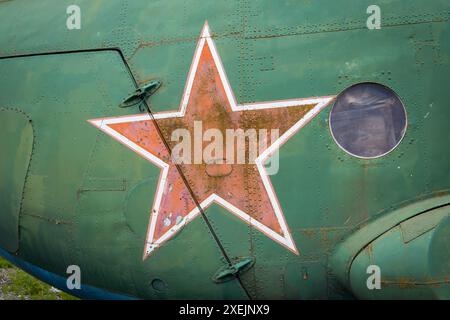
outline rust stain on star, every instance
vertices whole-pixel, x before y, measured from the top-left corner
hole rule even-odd
[[[179,111],[157,113],[151,116],[145,114],[88,120],[93,124],[123,144],[159,167],[161,171],[148,229],[144,259],[193,219],[204,209],[213,203],[219,204],[230,212],[294,253],[299,254],[280,206],[263,163],[293,135],[333,100],[332,96],[237,105],[206,22],[194,56]],[[183,150],[183,154],[171,153],[174,149],[179,151]],[[180,155],[184,162],[174,162]]]
[[[194,138],[194,121],[202,121],[203,132],[209,129],[219,129],[226,138],[226,129],[256,129],[257,133],[261,129],[267,129],[267,147],[271,146],[270,130],[274,129],[279,131],[280,136],[290,128],[315,106],[315,104],[295,107],[240,111],[232,111],[227,98],[225,91],[208,45],[205,45],[201,54],[200,61],[194,81],[185,116],[181,117],[115,124],[110,125],[113,129],[144,148],[149,152],[156,155],[170,165],[168,181],[160,209],[160,213],[156,224],[155,237],[160,237],[176,223],[176,219],[172,219],[170,224],[164,224],[164,219],[170,215],[183,217],[196,207],[194,203],[158,133],[153,121],[157,121],[166,142],[172,148],[179,142],[171,140],[173,131],[179,129],[187,129]],[[236,164],[236,160],[226,159],[234,164],[214,164],[214,172],[225,172],[229,174],[206,174],[213,169],[208,167],[212,164],[180,164],[183,173],[186,177],[199,203],[214,193],[221,197],[279,234],[283,234],[255,163]],[[246,142],[246,159],[248,159],[248,152],[249,144]],[[204,149],[210,142],[203,142]],[[192,150],[194,150],[194,143],[192,138]]]

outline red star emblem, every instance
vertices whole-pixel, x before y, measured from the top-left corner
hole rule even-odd
[[[206,22],[198,42],[180,106],[178,111],[89,120],[94,125],[140,155],[161,168],[161,172],[150,218],[144,252],[144,259],[187,224],[200,214],[199,206],[203,209],[216,202],[244,221],[296,254],[298,253],[265,167],[265,161],[271,156],[294,134],[323,109],[334,97],[325,97],[276,101],[238,105],[230,86]],[[228,129],[278,130],[279,134],[276,138],[262,138],[267,139],[265,148],[260,149],[253,163],[236,163],[227,159],[217,164],[197,163],[176,165],[170,152],[176,144],[170,137],[176,129],[184,129],[193,134],[196,121],[201,121],[204,130],[214,128],[223,133]]]

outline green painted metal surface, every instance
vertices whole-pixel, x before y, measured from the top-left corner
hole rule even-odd
[[[0,149],[0,202],[1,206],[0,223],[0,246],[12,253],[18,250],[19,246],[19,217],[21,208],[23,193],[23,189],[32,152],[33,142],[33,130],[30,118],[25,114],[16,109],[0,108]]]
[[[167,245],[163,251],[150,261],[142,262],[142,254],[145,237],[141,227],[146,228],[156,181],[160,170],[96,131],[85,120],[103,115],[136,111],[118,108],[118,104],[133,90],[133,84],[120,56],[116,51],[103,51],[20,58],[20,68],[15,59],[2,60],[2,74],[16,74],[16,78],[10,77],[1,80],[17,83],[27,83],[27,94],[11,90],[4,104],[25,106],[26,110],[32,114],[33,123],[36,127],[36,148],[27,178],[21,216],[20,256],[31,263],[42,266],[55,273],[64,275],[68,265],[79,265],[83,272],[83,282],[115,292],[154,298],[180,298],[188,296],[193,276],[203,289],[197,296],[205,298],[245,298],[245,294],[235,281],[218,287],[209,278],[224,264],[219,253],[201,220],[193,223],[178,237],[183,247]],[[152,280],[161,278],[171,290],[167,292],[155,291],[151,285]],[[70,93],[61,97],[61,91]],[[197,250],[197,244],[201,244],[202,250]],[[112,273],[117,280],[111,282]],[[138,226],[136,231],[129,226]]]
[[[450,207],[446,206],[420,215],[412,218],[385,233],[365,247],[353,261],[350,272],[350,283],[352,290],[359,299],[374,299],[378,298],[389,299],[449,299],[448,295],[450,283],[446,273],[436,274],[433,269],[442,270],[448,266],[447,260],[449,249],[449,233],[435,232],[439,229],[438,225],[442,222],[443,227],[450,214]],[[369,290],[361,280],[367,275],[366,268],[371,265],[377,265],[382,271],[380,290]],[[434,225],[424,230],[417,230],[417,225],[424,225],[423,220],[429,220],[429,225]],[[418,231],[412,240],[408,236],[411,232],[411,227]],[[431,254],[431,252],[439,252],[439,255]]]
[[[330,299],[353,298],[352,288],[366,284],[367,274],[355,274],[349,284],[350,263],[368,243],[410,216],[449,202],[450,174],[448,162],[450,149],[448,77],[450,73],[450,10],[447,0],[417,1],[406,7],[402,0],[382,0],[382,29],[374,31],[366,28],[366,9],[372,1],[206,1],[199,0],[177,1],[76,1],[82,11],[82,29],[66,30],[66,7],[74,1],[23,1],[0,2],[0,108],[13,108],[25,113],[32,121],[34,132],[34,150],[26,178],[14,178],[18,191],[12,190],[3,175],[0,188],[8,188],[16,200],[21,198],[19,257],[65,277],[67,265],[78,264],[83,271],[83,282],[114,292],[152,299],[205,298],[211,299],[230,298],[249,298]],[[280,171],[270,178],[300,254],[296,256],[217,205],[210,206],[205,213],[224,251],[232,258],[252,257],[256,264],[237,280],[216,284],[212,276],[227,263],[204,219],[197,218],[147,260],[142,261],[143,245],[159,174],[159,169],[90,125],[88,119],[143,113],[137,106],[122,108],[118,107],[136,88],[156,79],[163,84],[149,99],[152,111],[174,110],[178,108],[200,31],[206,19],[208,23],[238,103],[330,95],[336,95],[351,85],[366,81],[381,83],[393,89],[404,102],[408,118],[406,136],[394,151],[383,157],[371,160],[356,159],[343,151],[333,141],[328,124],[330,105],[284,145],[280,152]],[[18,202],[13,209],[1,211],[0,222],[18,214]],[[9,241],[12,249],[16,235],[0,236],[1,241]],[[357,232],[366,226],[371,228],[370,238]],[[24,149],[16,149],[22,160],[28,157]],[[12,202],[1,197],[1,208],[5,208]],[[412,258],[419,262],[427,258],[418,254]],[[1,135],[0,145],[11,143]]]

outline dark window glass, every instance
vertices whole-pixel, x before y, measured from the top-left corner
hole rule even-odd
[[[372,158],[379,157],[393,150],[399,143],[403,137],[406,129],[406,113],[403,105],[401,101],[394,91],[382,85],[374,83],[361,83],[348,88],[341,93],[337,98],[330,115],[330,126],[333,137],[339,146],[352,155],[363,158]]]

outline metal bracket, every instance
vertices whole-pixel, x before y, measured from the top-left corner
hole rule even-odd
[[[154,80],[142,86],[137,89],[130,95],[126,98],[123,101],[119,106],[119,107],[124,108],[130,107],[139,104],[145,99],[152,95],[154,93],[159,89],[161,85],[161,81],[155,80]]]
[[[222,267],[217,271],[213,277],[213,281],[217,283],[221,283],[229,281],[233,279],[237,276],[247,271],[253,267],[255,260],[253,257],[245,257],[239,258],[234,260],[231,265],[226,265]]]

